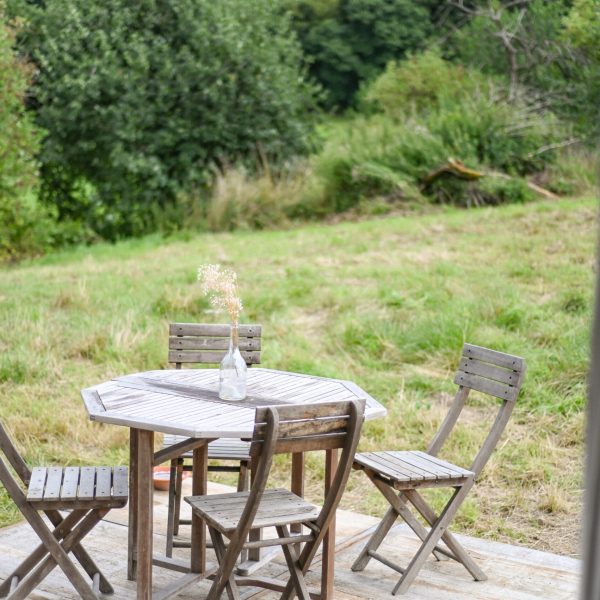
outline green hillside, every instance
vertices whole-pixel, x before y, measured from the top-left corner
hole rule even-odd
[[[63,464],[127,460],[127,431],[88,422],[78,390],[121,373],[166,367],[167,324],[172,321],[219,321],[226,317],[211,313],[196,281],[196,268],[204,263],[223,263],[237,270],[245,309],[242,321],[264,323],[264,366],[355,380],[389,408],[389,417],[366,425],[361,449],[424,447],[442,417],[454,388],[451,379],[464,340],[521,355],[528,360],[528,375],[513,419],[479,485],[456,522],[466,532],[571,553],[578,552],[573,525],[579,513],[580,461],[591,304],[595,274],[596,202],[590,198],[472,210],[440,209],[425,215],[393,216],[361,222],[310,226],[285,231],[187,235],[175,238],[148,237],[140,240],[73,250],[0,271],[0,414],[31,462],[56,461]],[[491,412],[491,406],[475,401],[446,456],[465,465],[484,429],[479,425]],[[384,507],[361,474],[353,473],[343,506],[379,515]],[[0,524],[10,523],[17,513],[1,505]],[[313,489],[318,491],[319,464],[313,459]],[[288,467],[282,462],[278,471],[283,478]]]

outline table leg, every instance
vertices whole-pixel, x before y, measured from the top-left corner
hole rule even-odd
[[[304,453],[293,453],[292,456],[291,479],[291,492],[302,498],[304,497],[305,464],[305,460]],[[292,533],[302,533],[302,524],[292,524],[290,529]]]
[[[127,579],[131,581],[136,580],[137,570],[136,556],[137,550],[137,520],[136,516],[137,504],[137,461],[138,429],[130,428],[130,447],[129,470],[129,499],[128,508],[129,512],[128,525],[128,550]]]
[[[191,524],[191,572],[205,574],[206,570],[206,528],[203,520],[192,513]],[[192,485],[192,495],[207,495],[208,448],[208,442],[203,445],[193,450]]]
[[[321,600],[331,600],[334,596],[334,591],[333,587],[334,581],[335,551],[335,535],[336,519],[334,514],[323,540],[322,568],[321,591]],[[326,450],[325,469],[325,496],[329,492],[335,475],[338,459],[338,449]]]
[[[153,522],[152,516],[153,502],[153,486],[152,471],[154,451],[154,431],[138,430],[137,435],[138,439],[137,448],[137,524],[136,538],[137,542],[137,600],[151,600],[152,596]]]

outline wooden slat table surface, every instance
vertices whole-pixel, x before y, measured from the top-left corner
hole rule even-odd
[[[223,401],[218,398],[219,369],[182,369],[150,371],[128,375],[82,390],[82,397],[91,420],[131,428],[130,508],[129,579],[137,579],[137,599],[142,600],[171,597],[186,586],[209,574],[211,570],[205,564],[204,543],[204,526],[198,519],[192,519],[192,539],[196,540],[187,574],[180,585],[152,594],[152,466],[156,457],[151,455],[155,432],[178,435],[199,440],[196,450],[198,467],[193,477],[199,494],[206,486],[206,443],[217,438],[251,438],[253,430],[255,409],[260,406],[283,404],[310,404],[324,402],[364,399],[366,403],[365,420],[386,416],[385,408],[353,382],[259,368],[248,370],[247,398],[242,401]],[[330,569],[323,584],[323,600],[331,597],[333,574],[333,556],[325,556],[324,564]],[[325,554],[331,554],[335,546],[332,531],[325,547]],[[185,567],[179,564],[172,567],[182,571]]]

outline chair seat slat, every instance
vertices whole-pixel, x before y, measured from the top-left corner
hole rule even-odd
[[[32,471],[29,484],[27,498],[29,500],[41,500],[43,497],[48,468],[43,467],[35,467]]]
[[[237,460],[249,460],[250,443],[243,441],[238,438],[219,438],[219,439],[209,443],[208,450],[208,459]],[[168,448],[187,439],[185,436],[169,435],[164,435],[163,448]],[[187,452],[181,455],[184,458],[192,458],[192,452]]]
[[[66,500],[74,500],[77,498],[77,494],[80,472],[80,467],[68,467],[64,469],[63,483],[61,493],[61,499]]]
[[[95,499],[111,499],[112,483],[112,469],[109,467],[96,467],[96,480]]]
[[[78,497],[79,500],[90,500],[94,498],[95,490],[95,481],[96,471],[94,467],[81,467]]]
[[[56,467],[48,467],[48,473],[44,490],[43,500],[48,500],[59,499],[60,495],[63,475],[63,469]]]
[[[252,526],[258,528],[275,526],[282,523],[293,523],[316,520],[321,509],[288,491],[283,489],[265,490]],[[236,530],[249,496],[249,492],[239,492],[237,493],[208,496],[186,497],[185,500],[192,506],[192,510],[221,532],[226,533]]]
[[[397,452],[381,452],[356,454],[355,463],[397,482],[418,482],[421,487],[444,481],[460,480],[474,477],[474,473],[462,468],[419,451],[401,451]]]
[[[128,468],[124,466],[118,466],[113,469],[113,481],[112,498],[116,500],[126,500],[128,496]]]

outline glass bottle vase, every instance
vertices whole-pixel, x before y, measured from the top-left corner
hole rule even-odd
[[[239,347],[239,329],[237,324],[231,324],[230,334],[229,348],[222,361],[220,367],[219,390],[219,398],[223,400],[233,401],[234,400],[242,400],[246,397],[247,379],[247,365],[240,352]]]

